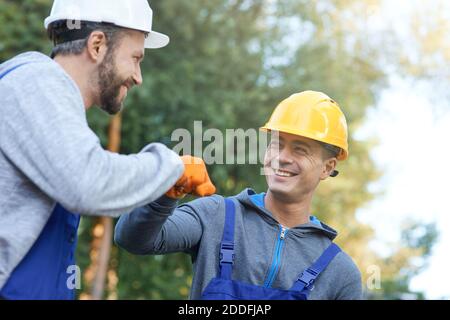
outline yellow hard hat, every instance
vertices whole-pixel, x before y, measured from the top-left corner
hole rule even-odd
[[[346,119],[338,104],[324,93],[315,91],[306,91],[294,94],[281,102],[274,111],[269,121],[261,130],[268,131],[277,131],[301,136],[319,141],[339,147],[341,150],[337,158],[339,160],[345,160],[348,156],[348,136]]]

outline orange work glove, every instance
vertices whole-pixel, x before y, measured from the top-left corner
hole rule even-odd
[[[182,160],[185,166],[185,170],[183,175],[177,182],[165,195],[171,198],[178,199],[183,198],[187,194],[191,194],[203,197],[214,194],[216,190],[210,179],[204,162],[202,159],[187,155],[181,157]]]

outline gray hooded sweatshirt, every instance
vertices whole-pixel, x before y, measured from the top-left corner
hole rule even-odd
[[[217,275],[219,268],[219,254],[225,218],[225,203],[223,197],[216,195],[195,200],[177,207],[177,202],[164,196],[156,201],[120,217],[115,230],[115,240],[117,244],[132,253],[142,255],[155,255],[176,252],[185,252],[191,255],[194,263],[194,273],[190,299],[199,299],[206,286]],[[250,197],[255,194],[253,190],[247,189],[232,198],[236,205],[235,230],[235,256],[232,279],[255,285],[266,286],[282,289],[289,289],[302,271],[313,264],[337,235],[336,231],[319,221],[311,222],[288,229],[284,235],[282,251],[277,254],[276,245],[280,240],[281,226],[267,209],[255,203]],[[340,252],[318,278],[308,299],[361,299],[362,293],[360,272],[350,257],[344,252]],[[274,276],[272,268],[277,271]]]
[[[88,126],[83,99],[77,85],[58,63],[40,53],[30,51],[0,64],[0,75],[18,66],[0,80],[0,290],[12,272],[31,248],[46,224],[57,201],[69,211],[85,215],[117,216],[158,199],[181,177],[184,167],[179,156],[161,144],[150,144],[139,154],[121,155],[104,150],[98,138]]]

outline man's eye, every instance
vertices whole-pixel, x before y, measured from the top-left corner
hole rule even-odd
[[[277,143],[271,143],[269,146],[270,149],[275,152],[280,152],[282,149],[283,151],[284,145]]]
[[[270,147],[275,148],[273,147],[278,147],[281,145],[277,142],[272,141],[271,143],[270,141]]]

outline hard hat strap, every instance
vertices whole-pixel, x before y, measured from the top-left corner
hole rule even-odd
[[[112,23],[108,23],[102,22],[100,23],[96,22],[84,21],[80,21],[78,27],[78,28],[69,29],[62,31],[56,31],[60,25],[55,25],[53,32],[52,38],[55,46],[56,45],[68,42],[85,39],[97,28],[101,29],[102,26],[112,26],[116,27],[116,25]],[[57,22],[66,24],[68,20],[65,20]]]
[[[83,39],[86,39],[92,31],[93,30],[88,30],[84,28],[80,29],[69,30],[64,32],[63,32],[54,37],[54,45],[62,44],[63,43],[70,42]]]

